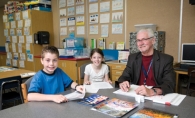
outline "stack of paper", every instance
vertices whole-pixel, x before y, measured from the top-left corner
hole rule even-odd
[[[30,72],[32,73],[22,73],[20,74],[21,78],[30,77],[36,74],[35,72]]]
[[[108,89],[113,88],[112,85],[111,85],[107,82],[94,82],[90,85],[84,85],[84,86],[86,90],[86,92],[91,93],[98,93],[96,92],[100,89]]]

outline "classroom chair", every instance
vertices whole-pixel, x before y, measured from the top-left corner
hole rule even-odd
[[[186,95],[190,95],[191,96],[194,91],[195,93],[195,67],[189,67],[188,70],[188,74],[189,78],[188,82],[187,87]]]
[[[28,91],[28,87],[29,89],[31,81],[33,77],[34,76],[31,77],[23,83],[21,85],[23,98],[24,99],[24,103],[27,103],[28,101],[27,97]]]
[[[2,82],[1,86],[0,103],[0,109],[1,111],[6,104],[8,105],[6,106],[9,106],[8,103],[10,104],[13,103],[15,104],[10,106],[14,106],[16,105],[16,101],[21,100],[21,103],[23,103],[23,99],[21,89],[21,85],[20,87],[21,82],[18,80],[9,80],[11,81],[6,81]],[[15,90],[12,89],[16,88],[15,89]]]
[[[78,84],[83,84],[84,80],[84,73],[86,65],[90,64],[91,63],[86,63],[82,65],[78,68]],[[109,71],[109,75],[108,73],[110,79],[111,79],[110,76],[111,78],[110,73],[110,67],[108,66]],[[104,61],[103,64],[106,64]]]

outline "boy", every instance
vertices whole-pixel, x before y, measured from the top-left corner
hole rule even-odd
[[[71,88],[75,89],[80,92],[83,92],[83,86],[77,84],[77,83],[72,81],[68,75],[64,73],[61,69],[57,67],[58,65],[58,63],[59,53],[57,48],[53,46],[47,46],[43,48],[41,56],[41,62],[43,66],[43,70],[38,71],[34,76],[31,82],[28,92],[28,101],[53,101],[57,103],[67,102],[67,98],[63,95],[56,94],[64,91],[64,88],[71,86]]]

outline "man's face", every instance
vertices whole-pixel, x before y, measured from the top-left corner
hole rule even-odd
[[[147,32],[141,32],[137,34],[137,40],[136,38],[137,42],[137,46],[141,53],[144,54],[150,54],[151,51],[152,53],[153,49],[153,45],[155,42],[155,41],[154,37],[149,37]]]

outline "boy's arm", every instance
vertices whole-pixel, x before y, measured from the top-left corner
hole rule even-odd
[[[61,95],[49,95],[37,93],[29,93],[28,96],[28,101],[53,101],[57,103],[67,102],[67,100],[65,96]]]
[[[79,92],[84,93],[85,91],[82,85],[78,85],[76,82],[72,82],[71,87],[73,89],[74,89]]]

